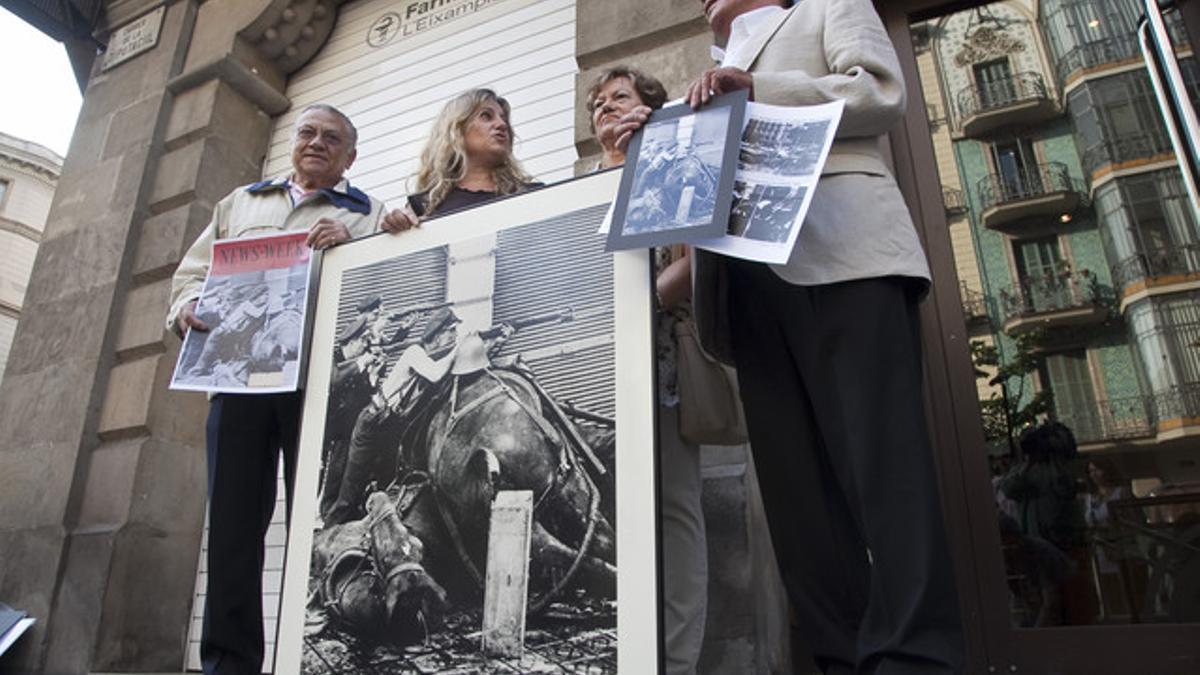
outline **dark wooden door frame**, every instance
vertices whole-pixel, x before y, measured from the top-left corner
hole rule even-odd
[[[968,645],[968,667],[970,673],[1053,673],[1089,675],[1119,673],[1193,674],[1200,672],[1200,624],[1066,627],[1034,629],[1011,629],[1004,566],[977,399],[977,391],[934,150],[909,29],[911,21],[990,3],[981,1],[911,0],[874,0],[899,54],[909,96],[906,118],[889,134],[896,175],[929,257],[933,278],[932,289],[922,308],[926,394]],[[1186,0],[1182,11],[1190,34],[1200,36],[1200,0]]]

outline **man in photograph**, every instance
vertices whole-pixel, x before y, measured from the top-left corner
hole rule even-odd
[[[695,315],[704,346],[737,367],[752,448],[776,554],[796,620],[798,638],[809,645],[821,670],[828,673],[962,673],[964,649],[957,599],[923,406],[921,352],[917,303],[930,282],[927,264],[908,211],[882,152],[883,136],[903,117],[906,96],[897,55],[870,0],[774,0],[700,0],[720,49],[720,66],[705,71],[688,89],[687,100],[698,110],[714,96],[745,88],[754,101],[781,106],[806,106],[845,100],[845,114],[791,259],[779,266],[695,253]]]
[[[438,384],[449,371],[457,352],[459,319],[452,309],[444,307],[434,312],[425,326],[420,343],[409,346],[395,362],[354,423],[342,478],[335,495],[328,496],[332,504],[324,521],[326,526],[348,522],[360,518],[365,514],[367,489],[373,481],[390,480],[395,477],[400,454],[400,439],[405,429],[409,411],[425,386]],[[383,489],[385,483],[376,486]]]
[[[218,382],[217,371],[243,370],[242,366],[251,359],[250,346],[255,332],[265,324],[269,293],[267,286],[255,285],[238,287],[234,290],[240,297],[240,301],[236,300],[233,308],[220,317],[219,322],[207,337],[199,356],[187,373],[188,379]]]
[[[301,409],[301,393],[217,395],[212,398],[206,428],[209,510],[207,593],[200,651],[206,675],[257,675],[261,670],[264,653],[261,581],[265,535],[274,510],[278,460],[282,453],[290,507]],[[298,116],[291,138],[292,171],[275,178],[236,189],[215,206],[210,223],[187,252],[174,274],[167,327],[181,336],[189,330],[207,331],[209,327],[194,311],[209,268],[213,241],[288,231],[308,231],[307,244],[314,248],[326,248],[378,230],[384,211],[383,204],[351,186],[344,176],[356,157],[357,132],[349,118],[331,106],[320,104],[308,107]]]

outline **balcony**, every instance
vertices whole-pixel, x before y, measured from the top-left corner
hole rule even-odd
[[[969,210],[966,201],[963,191],[955,188],[942,187],[943,201],[947,217],[952,218],[963,215]]]
[[[1154,437],[1156,429],[1153,416],[1154,396],[1139,396],[1097,401],[1094,406],[1081,409],[1065,408],[1056,403],[1054,407],[1054,418],[1069,427],[1080,445],[1125,439]]]
[[[1083,185],[1071,178],[1065,165],[1053,161],[1015,173],[989,175],[978,181],[977,190],[980,197],[981,221],[983,226],[1003,232],[1013,229],[1016,223],[1031,217],[1056,217],[1073,212],[1084,203]]]
[[[1155,159],[1174,154],[1174,150],[1169,138],[1165,131],[1158,129],[1109,139],[1085,149],[1082,155],[1082,164],[1085,172],[1094,177],[1098,172],[1123,168],[1134,165],[1147,163]]]
[[[1163,391],[1154,392],[1153,401],[1153,410],[1159,433],[1175,431],[1183,427],[1200,425],[1200,383],[1193,382],[1175,386]]]
[[[1055,70],[1060,83],[1065,86],[1069,81],[1090,71],[1112,64],[1128,63],[1135,60],[1140,62],[1142,57],[1136,30],[1132,27],[1118,35],[1106,37],[1074,46],[1057,59]],[[1168,12],[1164,16],[1169,32],[1178,52],[1190,49],[1190,40],[1179,12]],[[1058,29],[1048,27],[1059,21],[1066,19],[1068,23],[1074,20],[1069,16],[1062,16],[1061,9],[1049,16],[1043,18],[1043,30],[1054,32]]]
[[[964,281],[960,286],[960,295],[963,305],[964,317],[968,326],[973,326],[986,323],[989,319],[988,308],[988,297],[980,291],[970,288]]]
[[[1149,286],[1165,286],[1173,283],[1188,282],[1200,280],[1200,245],[1188,244],[1174,247],[1155,249],[1126,258],[1112,268],[1114,284],[1121,290],[1122,295],[1138,291]]]
[[[1004,126],[1037,124],[1058,116],[1061,111],[1057,103],[1050,95],[1041,74],[1033,72],[1022,72],[1005,79],[976,85],[961,90],[957,97],[961,133],[967,137],[979,137]]]
[[[1106,38],[1078,45],[1065,53],[1056,63],[1056,70],[1060,83],[1066,84],[1082,71],[1086,72],[1106,65],[1141,59],[1140,45],[1136,32]]]
[[[1004,331],[1013,334],[1039,328],[1054,328],[1085,325],[1103,322],[1108,317],[1111,304],[1104,295],[1095,275],[1086,270],[1078,272],[1063,271],[1023,280],[1016,286],[1001,290],[999,299]]]

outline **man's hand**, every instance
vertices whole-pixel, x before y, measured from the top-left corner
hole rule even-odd
[[[688,87],[686,100],[693,109],[699,109],[702,105],[706,104],[715,96],[743,89],[749,90],[751,100],[753,100],[753,79],[750,73],[738,68],[730,67],[718,67],[706,71]]]
[[[388,232],[395,234],[419,227],[420,221],[419,217],[406,202],[400,209],[394,209],[385,215],[382,224],[382,229]]]
[[[206,332],[210,329],[206,324],[197,318],[195,314],[195,308],[197,304],[197,300],[192,300],[184,305],[180,311],[176,321],[178,331],[181,336],[186,334],[189,329],[193,328],[201,332]]]
[[[351,237],[348,228],[340,222],[330,218],[320,218],[309,231],[306,242],[309,247],[316,249],[326,249],[332,246],[349,241]]]

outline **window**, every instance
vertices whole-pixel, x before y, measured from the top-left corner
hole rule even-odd
[[[8,192],[10,183],[6,180],[0,178],[0,208],[3,208],[5,203],[5,198]]]
[[[975,64],[973,68],[977,87],[979,104],[981,109],[986,109],[1010,104],[1017,98],[1009,61],[1007,57],[991,61]]]
[[[1071,306],[1070,285],[1060,277],[1065,270],[1065,262],[1062,257],[1058,240],[1055,235],[1036,239],[1014,242],[1014,252],[1021,292],[1024,297],[1026,309],[1036,312],[1048,311]]]
[[[1076,350],[1047,356],[1044,360],[1040,376],[1043,386],[1052,391],[1054,416],[1073,431],[1079,443],[1103,438],[1103,430],[1098,414],[1097,401],[1085,350]]]
[[[1093,173],[1108,164],[1151,157],[1171,151],[1171,147],[1148,75],[1142,71],[1130,71],[1087,82],[1073,91],[1068,97],[1068,106],[1074,122],[1077,144],[1081,151],[1085,172]]]
[[[999,201],[1003,202],[1043,194],[1036,153],[1032,141],[1025,139],[1009,141],[992,144],[992,158],[998,175],[1001,194]]]
[[[1200,339],[1200,291],[1160,298],[1150,298],[1131,305],[1127,313],[1137,352],[1148,378],[1151,389],[1156,393],[1172,390],[1183,385],[1200,383],[1200,350],[1195,346]],[[1185,412],[1190,416],[1200,414],[1196,400],[1189,400]]]
[[[1052,0],[1044,4],[1042,24],[1054,58],[1059,77],[1063,79],[1080,69],[1136,57],[1140,54],[1135,30],[1143,9],[1140,0]],[[1175,29],[1173,34],[1182,32]]]
[[[1177,170],[1171,169],[1125,178],[1121,178],[1097,191],[1096,201],[1102,225],[1102,234],[1113,269],[1114,281],[1123,287],[1149,277],[1200,272],[1200,238],[1191,211],[1188,198]]]

